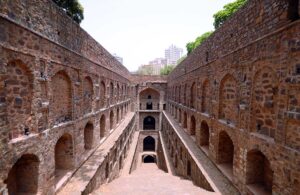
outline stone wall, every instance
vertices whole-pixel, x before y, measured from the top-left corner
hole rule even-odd
[[[129,77],[129,71],[121,64],[104,48],[97,42],[75,22],[70,17],[66,16],[65,12],[50,0],[33,0],[29,1],[17,0],[13,1],[7,0],[0,1],[0,10],[1,16],[13,21],[50,40],[67,49],[72,51],[78,55],[83,57],[96,64],[104,67],[126,77]],[[31,44],[32,49],[41,50],[42,45]],[[7,33],[3,33],[0,40],[4,41],[9,38]],[[17,40],[25,46],[30,39]],[[77,65],[82,64],[77,61]],[[61,58],[64,58],[62,54]]]
[[[253,193],[253,186],[262,182],[266,191],[281,194],[295,194],[300,180],[300,169],[296,165],[300,163],[299,150],[300,103],[298,96],[299,92],[300,74],[299,68],[300,54],[299,39],[300,25],[299,20],[288,19],[289,1],[262,1],[254,0],[249,2],[223,25],[208,39],[172,71],[168,79],[168,110],[179,123],[193,136],[193,128],[190,121],[193,116],[196,120],[196,133],[195,138],[198,145],[210,158],[214,162],[221,167],[225,164],[231,167],[233,176],[231,180],[242,193]],[[263,179],[253,176],[253,170],[260,170],[259,174],[264,175]],[[251,164],[252,158],[264,163]],[[194,82],[197,87],[195,93],[191,93]],[[196,108],[190,103],[195,101]]]
[[[131,106],[131,84],[129,72],[100,45],[75,23],[70,18],[66,17],[63,11],[50,1],[0,1],[0,51],[1,55],[0,64],[0,138],[1,142],[0,151],[0,187],[8,187],[9,193],[13,193],[17,186],[22,186],[24,181],[31,181],[25,185],[34,187],[22,188],[23,192],[53,193],[61,187],[57,182],[63,177],[70,177],[95,150],[103,144],[114,129],[120,124],[127,114]],[[33,170],[31,175],[21,171],[25,169]],[[28,163],[27,168],[22,167],[24,162]],[[135,126],[135,119],[132,125]],[[38,170],[38,175],[34,173]]]
[[[16,187],[20,185],[23,193],[53,194],[59,190],[94,152],[106,144],[109,137],[115,129],[125,124],[129,111],[137,112],[113,144],[82,193],[87,194],[100,185],[117,177],[132,136],[132,131],[140,129],[145,116],[151,115],[156,118],[156,130],[161,130],[178,175],[191,179],[199,186],[212,191],[212,188],[174,130],[171,123],[161,114],[165,108],[193,139],[195,143],[243,194],[253,194],[256,188],[275,194],[296,194],[299,188],[300,178],[300,95],[300,21],[291,14],[300,7],[292,7],[293,0],[251,0],[182,62],[169,76],[144,76],[130,75],[127,69],[123,66],[77,24],[50,0],[17,0],[13,1],[1,0],[0,5],[0,89],[0,190],[12,193],[22,192]],[[144,111],[151,89],[160,94],[152,93],[155,98],[154,104],[159,104],[157,111]],[[162,159],[162,149],[157,146],[158,159]],[[144,137],[152,132],[158,140],[158,131],[145,132]],[[141,158],[135,157],[134,168]],[[59,183],[63,177],[65,181]]]
[[[196,185],[208,191],[214,192],[212,191],[214,191],[207,179],[205,175],[202,172],[200,168],[194,160],[193,158],[184,144],[174,130],[172,123],[168,120],[164,114],[163,113],[162,121],[163,125],[162,130],[162,138],[166,144],[166,146],[171,158],[171,163],[173,164],[176,174],[184,178],[192,180]]]

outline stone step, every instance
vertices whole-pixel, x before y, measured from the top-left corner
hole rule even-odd
[[[158,168],[155,163],[146,163],[148,164],[143,164],[135,171],[131,175],[123,176],[115,180],[110,183],[103,185],[97,190],[92,193],[94,195],[104,194],[111,195],[124,195],[157,194],[161,195],[168,194],[172,194],[176,195],[183,194],[189,195],[204,194],[214,194],[213,192],[209,192],[201,188],[194,185],[190,180],[186,180],[176,176],[174,176],[163,171]]]

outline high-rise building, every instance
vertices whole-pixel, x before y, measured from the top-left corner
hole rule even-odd
[[[167,64],[176,65],[178,60],[182,57],[183,51],[183,49],[181,48],[179,48],[172,44],[169,48],[165,50],[165,57],[167,60]]]
[[[122,64],[123,64],[123,58],[114,53],[115,54],[111,54]]]

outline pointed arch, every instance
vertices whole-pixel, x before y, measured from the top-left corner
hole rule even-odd
[[[100,139],[104,138],[105,137],[106,125],[106,118],[104,114],[102,114],[102,116],[100,118]]]
[[[190,104],[191,108],[196,108],[196,93],[197,95],[196,91],[197,91],[196,87],[196,83],[194,82],[193,82],[190,89],[190,96],[191,94],[190,99],[191,97],[190,101],[191,99]]]
[[[38,184],[39,168],[39,164],[40,162],[37,156],[33,154],[23,154],[17,161],[13,166],[9,172],[8,177],[5,181],[7,185],[8,193],[11,194],[36,194],[38,191]]]
[[[109,117],[110,115],[110,129],[112,130],[114,127],[114,114],[113,110],[111,111]]]
[[[106,91],[106,86],[104,81],[101,81],[100,86],[100,99],[101,103],[100,101],[100,107],[103,108],[105,107],[105,103]]]
[[[209,146],[209,127],[206,121],[204,119],[201,123],[200,130],[199,142],[200,146]]]
[[[5,82],[6,94],[5,98],[5,102],[7,106],[7,113],[9,120],[9,138],[13,139],[21,136],[32,131],[30,128],[29,119],[31,122],[31,112],[33,92],[33,75],[28,66],[24,64],[21,60],[15,60],[8,63],[6,69],[7,67],[7,72]]]
[[[50,105],[52,109],[51,110],[54,120],[55,124],[71,120],[72,118],[72,86],[70,77],[67,75],[65,71],[59,71],[53,76],[51,84],[52,84],[52,96],[51,103]]]
[[[90,122],[88,122],[85,127],[84,130],[84,146],[85,150],[88,150],[92,149],[93,143],[93,132],[94,128],[92,123]]]
[[[152,136],[148,136],[144,138],[143,143],[143,151],[155,151],[155,140]]]
[[[270,163],[266,156],[260,151],[256,149],[248,152],[247,151],[246,166],[246,184],[256,185],[258,188],[262,188],[264,192],[265,191],[272,193],[273,179],[273,171],[271,167]]]
[[[202,91],[201,106],[201,112],[206,113],[210,113],[209,109],[210,105],[210,100],[211,96],[210,91],[209,81],[207,80],[205,80],[202,87]]]
[[[190,135],[195,136],[196,134],[196,120],[194,116],[192,114],[191,118],[190,129]]]
[[[187,114],[188,113],[184,112],[183,123],[183,128],[185,128],[186,130],[187,126]]]
[[[86,114],[92,112],[93,98],[94,91],[93,88],[93,84],[92,79],[88,76],[84,78],[83,83],[83,110],[84,114]]]
[[[148,116],[144,118],[143,123],[143,129],[146,130],[155,130],[156,126],[155,124],[156,122],[155,118],[151,116]]]
[[[235,79],[232,75],[228,74],[226,75],[225,75],[221,81],[220,87],[219,106],[219,118],[222,119],[226,120],[228,122],[235,124],[237,123],[238,115],[238,98],[237,87],[237,83]]]
[[[275,137],[276,123],[276,107],[277,109],[276,101],[278,93],[278,79],[276,74],[271,67],[265,67],[256,72],[253,80],[252,99],[252,106],[251,110],[252,114],[252,125],[251,130],[271,137]]]

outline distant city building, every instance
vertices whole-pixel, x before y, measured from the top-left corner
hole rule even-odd
[[[167,59],[163,58],[157,58],[149,62],[150,65],[158,65],[163,66],[167,65]]]
[[[138,74],[143,75],[154,75],[154,65],[141,65],[138,70]]]
[[[163,67],[167,65],[167,59],[163,58],[157,58],[149,62],[149,65],[152,65],[153,73],[155,75],[160,75],[160,71]]]
[[[123,63],[123,58],[114,53],[113,55],[122,65]]]
[[[175,45],[171,45],[168,49],[165,50],[165,57],[167,61],[167,64],[176,65],[177,65],[177,61],[182,57],[183,53],[183,49],[181,48],[176,47]]]

